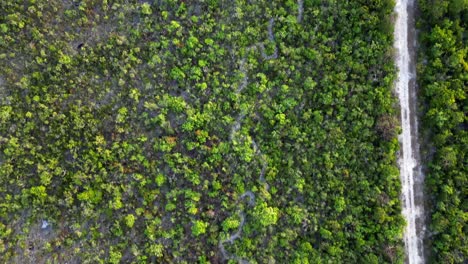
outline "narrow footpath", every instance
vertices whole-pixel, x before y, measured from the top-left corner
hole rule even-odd
[[[402,186],[402,196],[403,214],[407,223],[404,234],[404,239],[406,255],[406,263],[414,264],[425,263],[424,242],[425,225],[424,214],[424,195],[423,191],[424,179],[424,175],[421,168],[420,151],[418,135],[416,80],[416,63],[415,54],[416,42],[415,21],[414,17],[415,9],[415,0],[397,0],[395,10],[396,14],[395,33],[396,64],[398,69],[396,88],[401,108],[401,119],[402,133],[399,137],[401,148],[399,160],[400,174]]]

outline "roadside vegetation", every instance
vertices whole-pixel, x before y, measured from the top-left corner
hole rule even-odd
[[[428,196],[431,200],[429,238],[431,245],[432,263],[465,263],[468,258],[468,122],[468,37],[467,33],[468,25],[468,2],[461,0],[442,1],[418,0],[421,12],[420,29],[420,42],[421,46],[418,69],[418,76],[423,113],[423,121],[429,144],[426,148],[429,162],[426,179]]]
[[[216,263],[248,261],[256,263],[402,263],[404,256],[402,238],[404,222],[401,213],[399,172],[396,165],[397,135],[396,100],[391,94],[394,81],[392,12],[394,4],[391,0],[367,1],[230,1],[203,0],[195,1],[95,1],[0,1],[0,263]],[[454,169],[453,180],[448,184],[447,201],[463,203],[461,180]],[[452,147],[454,158],[440,168],[462,168],[464,151],[461,144]],[[462,141],[463,129],[450,137]],[[446,202],[446,208],[460,208],[454,205]],[[438,69],[431,77],[445,72]]]

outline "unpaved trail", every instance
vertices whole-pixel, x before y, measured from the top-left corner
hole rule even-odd
[[[245,212],[240,209],[236,212],[241,220],[236,232],[232,234],[226,239],[219,242],[218,247],[222,256],[225,261],[232,260],[236,261],[241,264],[247,264],[251,262],[227,251],[224,245],[226,243],[233,244],[235,240],[241,238],[243,227],[246,221],[246,217]],[[259,148],[258,145],[254,139],[250,137],[251,145],[256,156],[260,157],[262,165],[262,168],[258,180],[265,186],[266,190],[269,190],[269,186],[265,178],[265,174],[268,164],[266,158]],[[246,114],[243,110],[236,119],[233,125],[232,125],[229,137],[231,142],[237,137],[241,140],[247,140],[245,136],[239,135],[237,133],[240,129],[243,121],[246,116]],[[246,67],[246,59],[244,56],[239,63],[239,70],[243,76],[238,88],[236,90],[236,94],[240,94],[247,86],[249,82],[248,74],[248,70]],[[278,58],[278,50],[276,44],[272,55],[267,55],[265,50],[264,43],[260,42],[248,47],[247,46],[247,51],[256,50],[259,46],[261,54],[263,60],[270,60]],[[248,207],[255,207],[255,195],[252,191],[248,190],[239,197],[238,202],[239,202],[246,198],[249,198],[248,203]],[[271,18],[268,25],[268,40],[274,42],[274,35],[273,28],[275,20]]]
[[[423,194],[424,174],[422,173],[419,149],[418,133],[416,84],[415,57],[415,26],[414,15],[415,5],[414,0],[396,0],[395,12],[397,16],[395,26],[395,41],[394,45],[397,53],[396,62],[398,73],[396,84],[396,90],[398,94],[401,110],[401,117],[402,133],[399,137],[401,148],[401,154],[399,158],[400,175],[402,186],[402,196],[403,214],[407,223],[404,234],[404,239],[406,254],[406,262],[412,264],[421,263],[425,263],[424,246],[424,198]]]

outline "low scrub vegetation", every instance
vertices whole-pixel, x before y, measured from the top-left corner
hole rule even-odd
[[[0,13],[0,262],[15,263],[148,263],[215,263],[248,260],[252,263],[391,263],[403,261],[402,231],[404,224],[401,214],[399,173],[396,166],[396,152],[398,148],[395,101],[391,93],[395,74],[392,50],[392,1],[216,1],[57,1],[1,1]]]

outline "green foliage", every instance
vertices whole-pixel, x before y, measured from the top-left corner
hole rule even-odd
[[[256,206],[254,211],[253,213],[255,218],[261,226],[265,227],[276,224],[279,218],[279,209],[277,208],[267,206],[265,203],[261,203],[261,204]]]
[[[101,201],[102,197],[102,192],[100,191],[96,191],[92,189],[89,189],[77,195],[78,200],[83,201],[88,201],[92,203],[98,204]]]
[[[128,214],[125,218],[125,224],[130,228],[132,228],[134,225],[136,219],[134,215],[132,214]]]
[[[160,187],[165,183],[166,179],[163,174],[159,173],[158,173],[155,180],[156,184]]]
[[[163,257],[163,249],[164,249],[163,245],[159,244],[152,244],[149,249],[149,251],[150,255],[158,257]]]
[[[233,229],[237,229],[239,227],[240,223],[239,219],[238,219],[235,217],[232,217],[225,219],[223,223],[222,222],[223,230],[227,232],[228,231]]]
[[[298,1],[157,1],[79,1],[2,1],[0,12],[0,263],[50,262],[121,263],[222,263],[220,241],[241,230],[233,243],[225,243],[226,252],[254,263],[359,263],[364,259],[382,264],[403,261],[401,234],[404,223],[400,217],[399,182],[395,159],[397,126],[391,93],[393,78],[391,17],[394,1],[304,1],[302,21],[298,21]],[[433,79],[427,93],[433,93],[437,109],[430,113],[435,126],[457,125],[464,118],[460,102],[464,94],[464,80]],[[440,60],[434,60],[435,72],[465,63],[464,48],[448,49],[463,37],[455,22],[448,26],[440,25],[431,39],[442,41],[433,48]],[[453,225],[445,218],[465,219],[461,211],[441,211],[464,202],[457,185],[443,188],[437,231],[462,233],[461,224]],[[465,151],[457,146],[443,145],[441,170],[460,167]],[[437,141],[446,142],[461,138],[449,131],[437,135]],[[53,223],[44,234],[38,225],[44,218]],[[463,183],[463,173],[449,176],[452,184]],[[440,9],[454,11],[462,2],[458,1]],[[445,179],[442,171],[437,177]]]
[[[109,258],[109,262],[113,264],[119,264],[122,257],[121,251],[120,253],[117,249],[116,249],[112,247],[110,249]]]
[[[63,54],[61,54],[59,60],[60,63],[66,65],[70,64],[72,62],[71,58],[67,55]]]
[[[147,3],[143,3],[141,6],[141,10],[142,14],[147,15],[151,15],[152,13],[151,6]]]
[[[207,226],[208,228],[208,223],[199,220],[195,220],[197,221],[193,222],[191,229],[194,236],[199,236],[205,233],[206,231]]]
[[[37,198],[37,200],[41,201],[42,202],[46,199],[47,195],[46,189],[45,186],[44,186],[40,185],[42,186],[37,186],[31,187],[30,192],[31,194]]]
[[[430,223],[431,241],[431,261],[435,263],[464,263],[468,257],[468,236],[466,231],[468,227],[468,219],[466,215],[468,208],[468,203],[464,202],[468,200],[468,156],[467,110],[468,102],[468,65],[467,61],[468,55],[466,32],[468,17],[468,1],[462,0],[438,1],[418,0],[422,13],[419,23],[421,32],[421,48],[419,56],[418,73],[424,114],[423,122],[428,143],[426,150],[428,152],[427,159],[429,163],[426,179],[427,190],[431,197]]]

